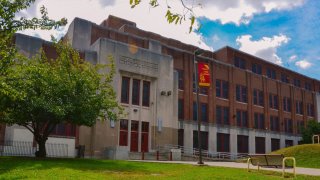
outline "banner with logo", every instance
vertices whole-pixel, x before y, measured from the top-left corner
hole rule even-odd
[[[199,86],[204,87],[209,87],[210,85],[210,69],[209,64],[200,62],[198,62],[198,76]]]

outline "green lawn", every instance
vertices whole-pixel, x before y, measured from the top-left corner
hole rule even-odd
[[[0,157],[0,179],[184,179],[247,179],[273,179],[282,179],[281,174],[269,171],[254,171],[249,173],[244,169],[238,169],[214,167],[200,167],[191,165],[175,164],[151,163],[120,161],[101,160],[81,159],[39,159],[29,158],[7,157]],[[305,176],[301,176],[299,175],[297,179],[319,179],[319,177]]]
[[[307,144],[303,145],[299,145],[281,149],[271,153],[274,154],[283,154],[287,157],[295,157],[297,164],[298,168],[299,167],[320,168],[320,144]]]

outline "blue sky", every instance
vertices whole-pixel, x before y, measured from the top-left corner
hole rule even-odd
[[[190,22],[186,21],[178,25],[168,24],[165,18],[168,4],[177,13],[184,13],[185,11],[181,5],[181,1],[159,1],[160,5],[156,8],[150,8],[147,0],[142,1],[140,5],[135,8],[130,8],[129,1],[119,0],[70,0],[66,1],[54,0],[36,0],[32,7],[20,14],[30,18],[35,16],[40,17],[39,9],[43,4],[48,10],[50,18],[57,19],[64,17],[68,19],[69,24],[58,31],[52,31],[30,30],[22,32],[26,34],[35,36],[50,40],[51,35],[58,37],[62,37],[67,30],[69,25],[76,16],[93,22],[99,24],[110,15],[114,15],[135,22],[139,28],[152,32],[209,50],[216,50],[227,45],[277,64],[313,78],[320,79],[320,1],[318,0],[183,0],[189,6],[193,6],[195,15],[199,18],[195,26],[201,25],[200,32],[189,32],[189,28]],[[202,6],[197,6],[199,2]]]
[[[316,0],[307,0],[303,5],[292,9],[279,11],[280,10],[274,10],[270,12],[254,15],[248,24],[243,24],[238,25],[232,22],[222,24],[220,20],[211,20],[205,17],[202,17],[198,19],[201,25],[200,32],[199,32],[204,38],[205,43],[214,49],[218,49],[227,45],[238,49],[242,46],[236,40],[240,37],[246,35],[251,35],[251,41],[258,41],[265,37],[270,37],[282,35],[287,37],[289,39],[287,43],[284,43],[276,49],[276,53],[282,61],[282,66],[311,77],[318,79],[320,79],[320,2]],[[309,62],[311,67],[301,67],[300,61]]]

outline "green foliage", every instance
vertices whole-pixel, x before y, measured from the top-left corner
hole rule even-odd
[[[319,123],[314,120],[309,120],[307,124],[307,127],[303,129],[302,130],[302,134],[303,142],[304,144],[308,144],[312,143],[312,139],[313,135],[318,134],[320,134],[320,123]]]
[[[190,22],[189,33],[193,30],[193,28],[196,17],[193,11],[193,8],[195,7],[189,7],[185,4],[184,0],[180,0],[181,4],[184,8],[184,10],[182,13],[178,13],[174,12],[173,11],[167,1],[166,2],[167,11],[165,15],[165,19],[166,18],[168,23],[170,24],[172,23],[176,24],[180,24],[184,21],[186,21],[186,17],[189,16],[190,18],[189,17]],[[154,8],[159,6],[160,5],[158,0],[149,0],[149,3],[150,7]],[[132,8],[134,8],[141,3],[141,0],[130,0],[131,9]]]
[[[54,44],[58,55],[57,59],[47,59],[45,54],[43,53],[30,59],[20,56],[15,61],[14,65],[10,66],[4,79],[8,91],[0,91],[0,121],[9,124],[17,124],[25,127],[33,133],[36,141],[40,144],[46,141],[48,136],[58,123],[70,123],[80,125],[93,126],[96,122],[97,118],[104,120],[105,118],[116,120],[118,114],[121,114],[122,108],[117,104],[116,95],[111,84],[115,71],[114,65],[112,57],[110,57],[110,63],[107,67],[100,65],[94,65],[81,59],[78,52],[68,45],[61,42]]]
[[[18,18],[16,16],[19,12],[23,10],[28,8],[31,4],[35,2],[35,0],[0,0],[0,60],[1,58],[0,65],[0,75],[5,74],[7,67],[11,65],[14,58],[15,58],[16,52],[15,48],[12,45],[12,40],[14,33],[20,30],[41,28],[40,29],[48,30],[54,28],[58,28],[59,26],[63,26],[67,24],[67,20],[64,18],[58,21],[53,20],[48,17],[47,11],[45,7],[41,7],[40,11],[41,13],[41,19],[36,18],[28,19],[24,17]]]

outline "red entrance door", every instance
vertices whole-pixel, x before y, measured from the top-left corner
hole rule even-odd
[[[137,121],[133,121],[132,119],[131,124],[131,134],[130,147],[130,151],[133,152],[137,152],[138,150],[138,136],[139,122]]]
[[[141,140],[141,151],[144,152],[148,152],[148,138],[149,126],[149,122],[142,122]]]

